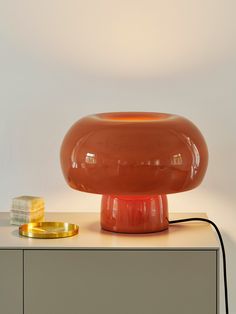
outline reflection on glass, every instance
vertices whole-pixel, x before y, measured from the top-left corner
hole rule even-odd
[[[179,154],[176,154],[172,156],[171,163],[173,165],[182,165],[183,163],[182,156],[179,152]]]
[[[78,165],[76,161],[73,161],[72,163],[72,167],[73,169],[78,168]]]
[[[87,153],[85,158],[85,162],[88,164],[96,164],[96,157],[94,153]]]

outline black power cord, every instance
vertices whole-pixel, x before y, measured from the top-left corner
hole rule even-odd
[[[169,221],[170,224],[174,224],[186,222],[195,221],[199,221],[206,222],[212,225],[215,229],[219,238],[222,252],[223,262],[223,270],[224,284],[225,302],[225,306],[226,314],[229,314],[228,297],[227,275],[226,258],[225,249],[223,239],[221,234],[216,224],[212,221],[208,219],[204,218],[185,218],[187,219],[183,219],[173,220]]]

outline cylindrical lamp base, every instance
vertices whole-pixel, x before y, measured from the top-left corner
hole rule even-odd
[[[103,195],[101,205],[101,225],[102,229],[113,232],[130,233],[145,233],[156,232],[168,229],[169,224],[168,221],[168,204],[166,195],[147,195],[137,196]]]

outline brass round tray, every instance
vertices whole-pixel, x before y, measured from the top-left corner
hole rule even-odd
[[[79,229],[78,225],[62,222],[35,222],[37,223],[32,223],[24,224],[19,227],[19,233],[20,235],[32,238],[43,238],[47,239],[58,238],[70,237],[75,235],[79,233]]]

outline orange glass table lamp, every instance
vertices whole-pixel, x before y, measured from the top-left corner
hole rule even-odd
[[[193,189],[200,184],[205,174],[208,162],[208,153],[205,141],[199,130],[192,122],[180,116],[162,113],[136,112],[117,112],[113,113],[102,113],[88,116],[81,119],[72,126],[64,138],[61,148],[61,164],[64,176],[69,186],[77,190],[91,193],[102,194],[101,213],[101,228],[114,232],[135,233],[143,233],[160,231],[168,228],[168,209],[167,194],[181,192]]]

